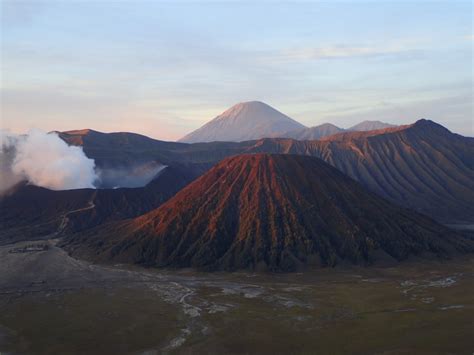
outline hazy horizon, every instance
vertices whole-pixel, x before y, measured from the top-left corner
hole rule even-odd
[[[1,128],[22,134],[32,128],[59,131],[88,128],[104,132],[129,131],[164,140],[177,140],[239,102],[256,100],[264,102],[306,126],[315,126],[327,122],[346,128],[365,120],[377,120],[398,125],[412,123],[421,118],[430,119],[457,133],[473,137],[473,58],[472,3],[468,1],[437,2],[433,1],[371,2],[326,2],[272,3],[208,2],[146,2],[75,1],[69,3],[58,1],[2,1]]]

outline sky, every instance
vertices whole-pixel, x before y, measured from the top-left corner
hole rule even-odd
[[[365,120],[379,120],[395,124],[411,123],[421,118],[431,119],[460,134],[474,137],[473,93],[473,1],[403,1],[190,1],[43,1],[1,0],[1,128],[17,133],[27,132],[31,127],[46,130],[65,130],[89,128],[105,132],[130,131],[165,140],[176,140],[205,123],[238,102],[258,100],[265,102],[307,126],[330,122],[344,128]]]

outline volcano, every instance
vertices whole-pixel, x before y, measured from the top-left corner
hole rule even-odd
[[[92,232],[70,237],[63,245],[73,254],[96,260],[135,263],[149,266],[168,267],[193,267],[215,270],[251,269],[281,271],[295,271],[307,265],[332,266],[341,263],[368,265],[378,261],[395,261],[423,255],[448,256],[458,252],[470,252],[474,250],[473,241],[442,226],[425,216],[399,207],[367,191],[358,183],[318,158],[292,155],[252,154],[227,158],[185,188],[159,208],[132,220],[102,226]]]
[[[189,144],[158,141],[128,133],[95,135],[90,133],[83,140],[82,146],[87,156],[95,161],[100,168],[117,165],[126,166],[131,162],[156,160],[165,165],[183,164],[193,173],[202,174],[223,159],[237,154],[258,153],[268,153],[308,155],[320,158],[362,184],[365,188],[394,203],[427,215],[442,223],[470,225],[474,223],[474,138],[461,136],[432,121],[423,119],[409,125],[385,128],[373,131],[346,131],[314,141],[301,141],[283,138],[266,138],[255,141],[236,142],[222,142]],[[70,133],[60,135],[70,144],[75,144],[74,135]]]
[[[265,137],[274,137],[289,131],[306,128],[306,127],[263,102],[255,101],[243,102],[235,105],[201,127],[181,139],[180,142],[191,143],[202,142],[225,141],[239,142],[241,141],[257,139]]]

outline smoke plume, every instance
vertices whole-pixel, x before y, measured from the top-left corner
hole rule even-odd
[[[149,162],[135,164],[124,167],[104,168],[98,169],[98,175],[100,178],[100,188],[112,188],[123,187],[132,188],[143,187],[152,181],[166,166],[153,161]]]
[[[55,133],[46,133],[39,130],[32,130],[26,135],[14,135],[4,132],[0,132],[1,145],[0,166],[0,194],[19,181],[26,180],[31,184],[55,190],[62,190],[82,188],[95,188],[94,184],[98,178],[96,173],[94,160],[87,158],[81,147],[69,146]]]

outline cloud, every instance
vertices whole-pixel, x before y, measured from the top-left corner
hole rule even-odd
[[[146,185],[156,178],[161,171],[167,167],[166,166],[153,161],[122,167],[109,168],[103,167],[98,172],[101,182],[100,188],[111,188],[124,187],[131,188],[142,187]]]
[[[286,61],[302,61],[328,59],[338,59],[364,57],[365,58],[399,54],[406,53],[414,53],[422,49],[409,44],[401,42],[401,43],[374,45],[361,45],[357,46],[343,45],[337,45],[321,47],[305,47],[286,49],[277,54],[276,57]]]
[[[96,173],[94,160],[87,158],[81,147],[69,146],[55,133],[48,133],[38,130],[32,130],[26,135],[18,136],[1,131],[1,145],[0,160],[2,169],[1,174],[0,192],[4,191],[18,181],[25,180],[35,185],[55,190],[62,190],[82,188],[94,188],[94,184],[98,178]]]

